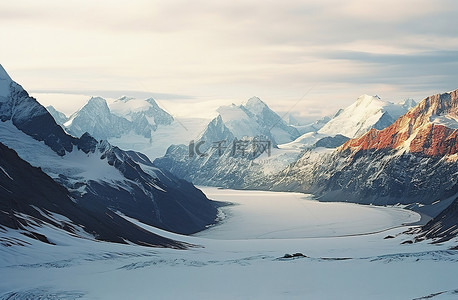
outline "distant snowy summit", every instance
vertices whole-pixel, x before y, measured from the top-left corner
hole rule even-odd
[[[222,106],[217,109],[219,115],[215,119],[220,118],[225,127],[237,138],[263,136],[270,139],[273,144],[280,144],[292,141],[299,136],[298,130],[292,126],[288,125],[279,115],[269,108],[269,106],[257,97],[253,97],[243,104],[239,105]]]
[[[340,134],[349,138],[359,137],[367,132],[372,128],[378,129],[382,129],[392,124],[397,119],[404,114],[416,104],[414,100],[409,99],[395,104],[391,102],[382,100],[379,96],[370,96],[365,94],[361,96],[352,104],[346,108],[338,111],[329,122],[322,127],[318,132],[318,133],[330,136]]]
[[[52,107],[47,108],[58,124],[62,125],[67,132],[77,137],[82,136],[86,131],[97,139],[102,140],[112,138],[119,138],[125,135],[133,134],[147,138],[151,138],[151,133],[156,130],[160,126],[166,126],[171,124],[174,120],[172,116],[158,106],[155,100],[151,98],[144,100],[132,98],[124,96],[118,99],[109,105],[106,100],[100,97],[93,97],[81,108],[67,119],[64,114],[60,113]]]
[[[426,98],[413,109],[398,119],[391,125],[381,130],[371,130],[359,138],[351,140],[342,146],[342,150],[348,149],[357,150],[365,150],[372,149],[376,150],[385,149],[397,149],[412,153],[417,153],[429,156],[449,156],[457,158],[458,148],[458,90],[447,93],[434,95]]]
[[[304,149],[319,146],[324,146],[327,148],[334,148],[340,146],[349,139],[358,137],[363,135],[372,128],[380,130],[385,128],[392,124],[394,121],[407,112],[417,104],[414,100],[409,99],[396,103],[385,101],[377,96],[371,96],[364,94],[359,97],[356,101],[344,109],[340,109],[331,117],[325,117],[311,124],[303,126],[294,126],[303,134],[294,141],[284,145],[284,148]]]

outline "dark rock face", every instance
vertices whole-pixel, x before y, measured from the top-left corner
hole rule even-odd
[[[184,248],[186,245],[164,238],[143,230],[122,218],[105,206],[96,203],[92,203],[91,209],[87,209],[71,200],[66,189],[58,184],[39,168],[33,167],[22,159],[12,150],[0,143],[0,225],[14,229],[20,229],[24,235],[49,243],[46,237],[34,231],[30,225],[39,226],[49,224],[62,229],[78,236],[79,231],[84,230],[100,240],[122,243],[129,241],[135,244],[166,247]],[[58,214],[67,218],[65,221],[55,218],[53,214]]]
[[[168,113],[158,106],[156,102],[153,98],[148,98],[150,99],[145,100],[152,105],[151,106],[148,110],[143,113],[143,115],[150,117],[155,119],[154,120],[155,124],[162,125],[170,125],[174,120],[174,118]]]
[[[349,140],[349,138],[339,134],[333,137],[325,137],[319,140],[315,143],[315,147],[334,148],[338,147],[342,145],[347,141]]]
[[[14,125],[20,130],[37,140],[42,141],[54,151],[60,155],[64,155],[66,151],[71,152],[74,145],[78,145],[78,140],[67,135],[60,126],[56,126],[56,122],[43,106],[42,106],[24,90],[21,86],[14,82],[11,82],[7,101],[0,101],[0,117],[1,121],[11,120]]]
[[[439,243],[444,242],[458,235],[458,198],[456,198],[449,207],[448,207],[424,226],[421,229],[418,233],[416,240],[430,239],[432,238],[436,239],[434,243]]]
[[[386,150],[361,150],[353,153],[349,150],[313,157],[305,155],[297,162],[282,173],[277,182],[273,183],[272,188],[276,190],[286,190],[308,192],[315,194],[322,201],[339,201],[378,205],[409,204],[419,203],[429,205],[438,200],[444,200],[458,193],[458,178],[454,175],[458,170],[458,165],[454,162],[447,161],[437,157],[420,156],[415,154],[407,153],[397,156],[394,150],[384,149]],[[434,215],[440,212],[431,210],[424,213]],[[429,208],[425,207],[420,210]]]
[[[95,202],[99,202],[106,206],[120,211],[147,224],[178,233],[191,234],[202,230],[208,225],[213,224],[216,218],[217,210],[216,206],[212,201],[208,200],[204,194],[187,181],[178,178],[168,172],[162,171],[154,167],[152,163],[145,155],[132,151],[127,152],[111,146],[100,158],[108,158],[108,163],[120,171],[125,178],[136,183],[126,182],[124,186],[112,186],[91,181],[88,186],[91,192],[83,195],[80,202],[90,206]],[[149,174],[144,171],[145,166],[154,169],[154,174]]]
[[[115,115],[111,113],[105,99],[98,97],[93,97],[78,111],[70,117],[71,124],[69,124],[67,128],[68,132],[77,137],[79,137],[86,132],[87,132],[98,139],[104,140],[111,137],[119,137],[123,134],[128,133],[131,129],[131,122],[124,118]]]
[[[431,122],[431,118],[438,116],[449,115],[454,117],[458,117],[458,89],[453,92],[432,96],[425,99],[421,102],[413,109],[398,119],[390,126],[380,131],[373,129],[371,131],[359,138],[350,140],[341,147],[341,150],[352,149],[357,150],[380,149],[394,149],[405,146],[412,153],[424,154],[430,156],[437,156],[452,155],[458,152],[458,145],[457,141],[458,133],[458,129],[450,128],[443,125],[436,125]],[[404,144],[409,142],[409,146]]]

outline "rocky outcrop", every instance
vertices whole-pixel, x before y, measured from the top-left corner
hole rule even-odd
[[[417,233],[416,239],[417,241],[421,240],[434,238],[436,243],[441,243],[450,239],[458,235],[458,198],[453,201],[451,205],[449,206],[437,216],[431,220],[424,226],[419,230],[414,230],[413,233]]]
[[[107,207],[94,202],[90,210],[78,204],[71,198],[66,189],[57,183],[40,169],[32,166],[20,158],[15,151],[0,143],[0,229],[10,228],[18,230],[23,235],[48,243],[53,243],[44,235],[37,233],[39,227],[50,226],[63,230],[74,236],[82,238],[88,238],[88,234],[92,235],[94,239],[120,243],[134,243],[140,245],[181,248],[185,249],[186,245],[153,234],[127,221]]]
[[[372,129],[366,134],[359,138],[350,140],[339,149],[343,151],[350,148],[353,151],[375,149],[396,149],[401,148],[411,153],[423,154],[429,156],[437,156],[452,155],[458,153],[458,145],[457,141],[458,133],[458,128],[449,128],[442,124],[432,122],[443,117],[453,120],[458,118],[458,90],[453,92],[432,96],[425,99],[413,109],[398,119],[390,126],[380,131]]]

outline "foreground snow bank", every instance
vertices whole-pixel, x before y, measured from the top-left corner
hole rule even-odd
[[[416,220],[418,216],[409,212],[391,208],[375,208],[343,204],[320,204],[296,194],[233,191],[203,188],[212,199],[239,203],[226,209],[226,218],[222,224],[201,233],[199,237],[182,236],[166,232],[125,217],[145,229],[172,238],[197,245],[189,250],[155,249],[138,246],[121,245],[73,238],[54,229],[54,234],[47,232],[59,245],[47,245],[12,232],[0,231],[0,239],[16,237],[30,243],[23,246],[0,247],[0,299],[233,299],[413,299],[441,293],[430,299],[451,299],[456,296],[458,268],[458,251],[447,250],[458,241],[440,245],[431,245],[426,243],[400,244],[412,237],[402,234],[406,227],[393,228],[380,233],[336,237],[344,233],[367,233],[373,230],[381,230]],[[308,257],[283,258],[285,253],[302,253]],[[285,239],[280,234],[285,228],[287,233],[297,237]],[[248,231],[236,236],[236,223],[243,222],[238,229]],[[300,215],[307,212],[304,223],[300,223]],[[299,234],[309,235],[309,238],[297,238]],[[267,231],[274,233],[259,237]],[[384,239],[388,234],[395,238]],[[315,229],[308,231],[307,225]],[[301,226],[293,231],[295,225]]]

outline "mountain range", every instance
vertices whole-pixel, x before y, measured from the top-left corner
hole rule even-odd
[[[108,105],[106,100],[100,97],[92,97],[86,104],[62,123],[67,132],[78,138],[87,132],[97,139],[102,140],[115,137],[117,138],[132,133],[147,138],[151,138],[151,133],[156,130],[159,125],[170,125],[174,120],[172,116],[159,107],[153,98],[142,100],[126,97],[122,97],[111,104],[111,109]],[[63,121],[62,114],[51,108],[50,111],[55,118],[57,122]]]
[[[426,98],[412,109],[383,130],[372,129],[361,137],[349,140],[334,151],[325,154],[308,151],[296,162],[277,175],[274,181],[267,179],[265,183],[275,190],[290,190],[314,193],[320,200],[354,202],[366,204],[387,205],[401,204],[435,218],[458,197],[457,135],[458,129],[456,125],[458,100],[458,90],[447,93],[434,95]]]
[[[403,101],[397,104],[382,100],[376,96],[361,95],[357,101],[348,107],[340,110],[331,118],[323,118],[314,123],[304,126],[287,126],[276,113],[258,98],[254,97],[248,100],[246,104],[238,106],[234,105],[219,108],[220,115],[212,121],[201,135],[195,138],[196,144],[200,141],[206,141],[200,147],[202,151],[207,151],[209,157],[189,157],[186,145],[171,146],[163,158],[156,158],[155,164],[170,171],[176,175],[201,185],[212,185],[233,188],[245,188],[255,186],[255,182],[261,180],[267,175],[272,175],[284,169],[299,159],[303,151],[318,148],[334,149],[350,139],[372,128],[384,128],[416,103],[412,100]],[[234,139],[245,138],[246,143],[253,145],[253,141],[250,137],[261,137],[271,142],[271,155],[249,155],[245,157],[233,157]],[[225,141],[224,153],[213,153],[222,149],[216,149],[212,142]],[[299,132],[306,132],[300,136]]]
[[[340,110],[334,115],[305,126],[289,125],[260,99],[255,97],[240,105],[223,106],[216,110],[218,114],[199,135],[189,137],[189,144],[171,145],[164,156],[151,162],[147,156],[135,151],[124,151],[103,139],[110,138],[122,139],[132,134],[147,138],[161,126],[169,126],[174,119],[158,106],[154,99],[141,100],[123,97],[108,105],[104,99],[95,97],[69,118],[48,106],[48,112],[7,76],[2,68],[0,86],[0,141],[3,151],[19,164],[30,164],[30,168],[38,167],[44,182],[51,178],[58,188],[65,189],[74,206],[89,214],[114,213],[123,220],[122,215],[126,215],[147,224],[179,233],[194,233],[215,222],[217,207],[185,179],[197,184],[240,189],[255,189],[312,193],[318,200],[380,205],[398,205],[421,213],[431,221],[415,231],[417,241],[426,238],[449,239],[457,234],[456,206],[458,199],[457,173],[458,91],[429,96],[417,104],[411,99],[396,103],[381,100],[378,96],[363,95],[348,107]],[[17,171],[3,162],[0,179],[4,180],[3,189]],[[182,247],[172,242],[144,236],[137,243],[161,244],[165,246]],[[83,225],[80,217],[69,218],[73,231],[81,231],[94,225]],[[5,226],[16,229],[9,220],[20,218],[14,209],[10,209],[9,218],[4,218]],[[102,232],[93,235],[110,241],[113,232]],[[132,241],[133,237],[121,230],[122,240]],[[57,122],[74,136],[66,134],[52,118],[51,114]],[[40,218],[28,209],[25,215]],[[69,212],[53,211],[64,216]]]
[[[136,225],[126,220],[121,216],[125,215],[147,224],[173,232],[187,234],[196,232],[215,222],[217,211],[216,205],[190,183],[154,166],[145,155],[132,151],[124,151],[103,140],[99,142],[86,132],[78,138],[67,134],[55,121],[49,112],[33,98],[0,67],[0,139],[2,155],[0,176],[2,188],[7,191],[2,192],[2,216],[0,226],[19,230],[27,235],[32,235],[38,219],[50,226],[59,225],[70,234],[77,231],[81,231],[95,239],[137,244],[182,247],[177,243],[145,232]],[[100,99],[94,99],[90,105],[104,104]],[[53,217],[56,213],[62,221],[57,225]],[[144,112],[145,119],[149,112]],[[46,236],[38,239],[46,240]],[[150,103],[153,111],[155,106]]]
[[[209,148],[209,155],[204,157],[189,157],[186,146],[171,146],[164,157],[155,160],[154,164],[198,184],[220,186],[231,188],[255,189],[312,193],[321,201],[337,201],[379,205],[399,205],[423,213],[426,219],[431,218],[422,236],[448,239],[457,233],[456,205],[458,193],[457,140],[457,91],[427,97],[416,106],[412,99],[395,104],[365,95],[359,97],[355,103],[340,111],[316,132],[306,133],[292,142],[280,145],[270,155],[246,157],[234,156],[229,146],[220,156],[215,149]],[[220,117],[211,123],[200,139],[230,139],[235,135]]]

